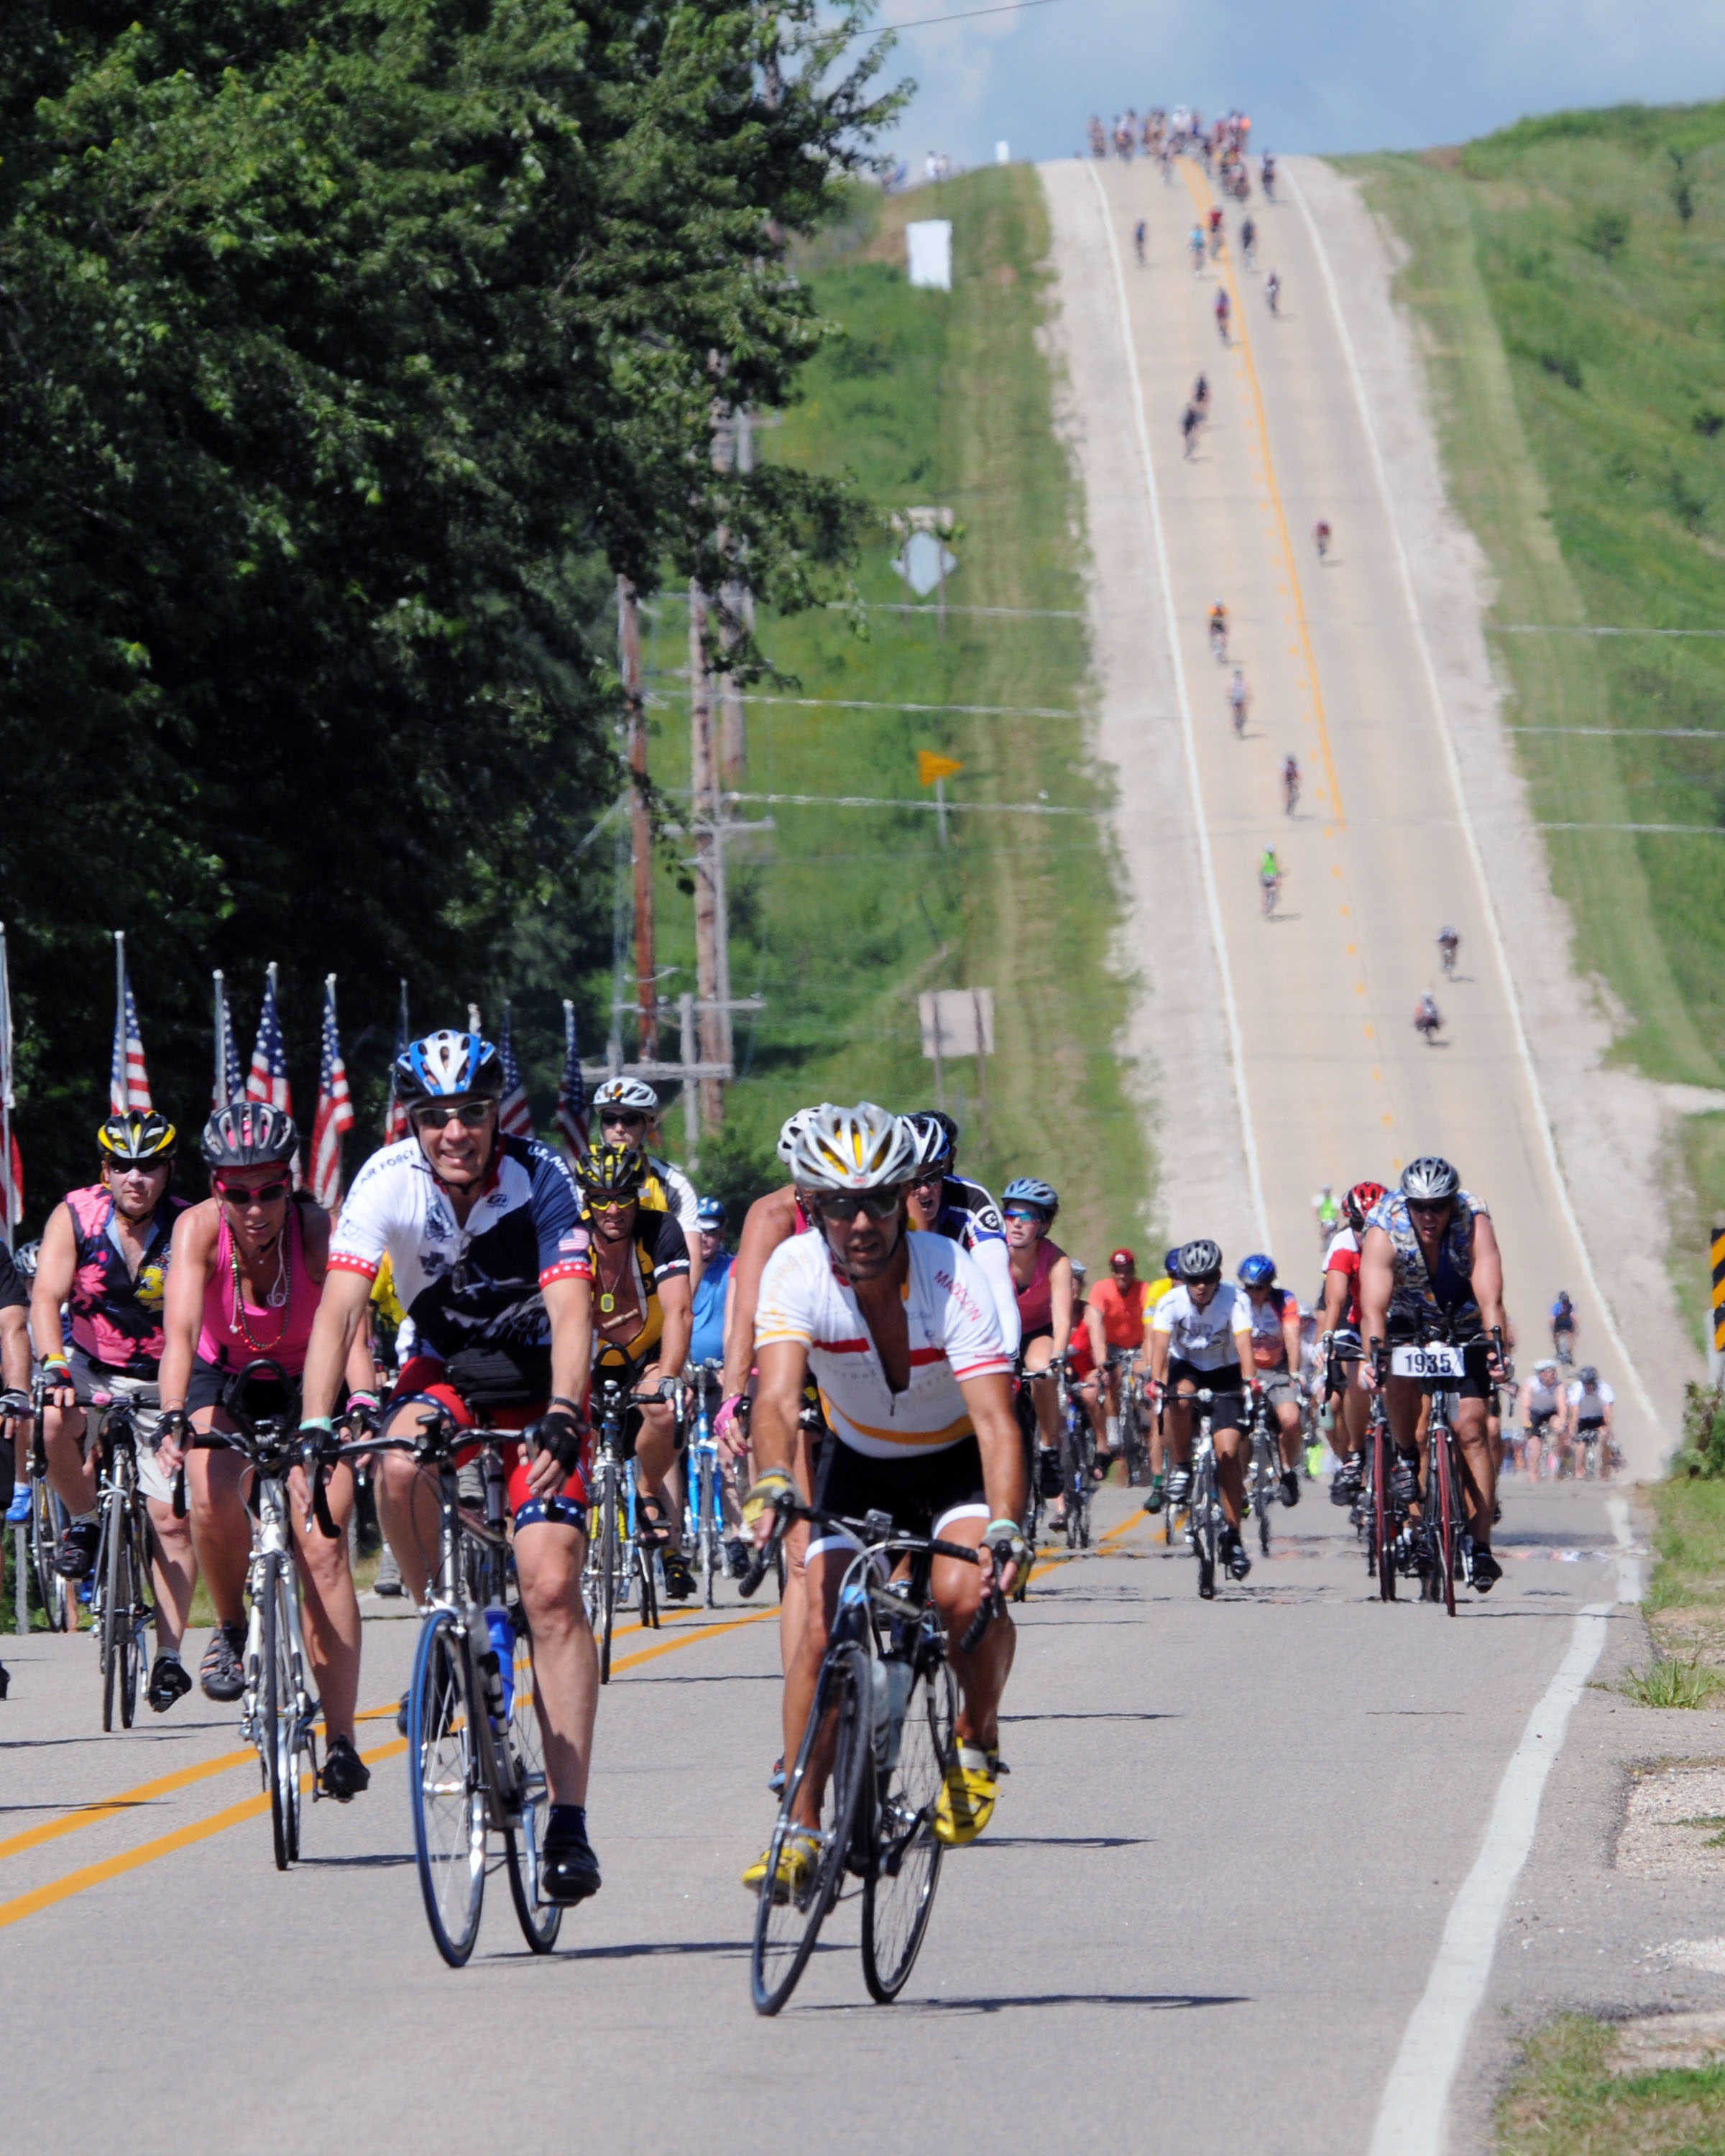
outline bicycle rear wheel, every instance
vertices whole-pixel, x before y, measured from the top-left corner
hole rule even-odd
[[[705,1604],[710,1609],[716,1606],[716,1584],[722,1563],[721,1543],[718,1522],[718,1489],[714,1462],[703,1455],[697,1481],[699,1510],[697,1552],[703,1579]]]
[[[542,1732],[535,1691],[531,1640],[518,1616],[515,1638],[512,1694],[507,1738],[519,1797],[519,1814],[504,1830],[511,1895],[521,1931],[531,1951],[548,1953],[556,1943],[563,1912],[562,1907],[542,1899],[540,1885],[540,1861],[550,1807]]]
[[[40,1602],[50,1631],[65,1631],[74,1627],[75,1586],[58,1573],[54,1563],[55,1551],[69,1517],[63,1504],[44,1476],[33,1476],[31,1517],[29,1536],[30,1558]]]
[[[617,1598],[618,1548],[617,1490],[614,1475],[607,1472],[603,1479],[596,1530],[598,1548],[598,1604],[594,1623],[599,1656],[600,1682],[608,1684]]]
[[[409,1694],[408,1739],[409,1783],[418,1867],[428,1922],[439,1951],[452,1967],[462,1967],[471,1954],[480,1924],[485,1885],[486,1832],[485,1795],[478,1758],[475,1717],[484,1707],[475,1697],[465,1643],[451,1611],[434,1610],[422,1626]]]
[[[1379,1416],[1373,1427],[1373,1548],[1380,1600],[1389,1602],[1397,1599],[1397,1569],[1394,1548],[1395,1522],[1392,1497],[1393,1447],[1386,1419]]]
[[[756,2011],[764,2015],[777,2015],[793,1991],[813,1950],[822,1922],[838,1892],[851,1845],[859,1803],[865,1801],[865,1775],[872,1764],[872,1700],[869,1657],[854,1641],[842,1640],[829,1647],[819,1672],[815,1695],[775,1822],[757,1902],[752,1952],[752,1990]],[[824,1823],[814,1831],[799,1826],[793,1815],[815,1751],[824,1734],[833,1762],[823,1804]],[[813,1832],[814,1861],[793,1889],[778,1886],[779,1866],[788,1842],[805,1838]]]
[[[944,1656],[929,1653],[919,1662],[912,1679],[891,1770],[880,1770],[872,1863],[865,1878],[863,1899],[862,1958],[865,1984],[875,2001],[887,2004],[897,1995],[911,1973],[927,1928],[940,1871],[942,1846],[932,1832],[933,1811],[952,1754],[955,1695],[952,1675]]]
[[[1453,1437],[1447,1425],[1435,1420],[1431,1434],[1431,1484],[1430,1509],[1435,1513],[1435,1599],[1441,1598],[1450,1617],[1455,1615],[1455,1578],[1460,1552],[1461,1517]]]
[[[1219,1514],[1213,1460],[1203,1463],[1195,1473],[1190,1512],[1193,1543],[1199,1565],[1199,1592],[1201,1599],[1213,1599],[1215,1592],[1215,1570],[1219,1545]]]

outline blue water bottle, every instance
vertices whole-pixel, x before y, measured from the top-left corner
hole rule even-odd
[[[485,1610],[485,1619],[490,1648],[496,1655],[501,1681],[501,1721],[506,1724],[512,1710],[515,1630],[506,1609],[493,1604]]]

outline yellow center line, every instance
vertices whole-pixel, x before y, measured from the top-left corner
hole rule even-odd
[[[1266,419],[1240,290],[1234,275],[1230,253],[1225,245],[1217,264],[1230,289],[1240,356],[1243,361],[1254,408],[1264,464],[1264,483],[1271,497],[1290,584],[1300,641],[1308,669],[1323,758],[1337,824],[1344,821],[1342,800],[1328,736],[1317,665],[1273,459],[1271,455]],[[1206,211],[1211,204],[1209,192],[1198,177],[1189,159],[1180,159],[1182,172],[1196,206]]]
[[[262,1791],[208,1817],[192,1821],[127,1851],[77,1870],[0,1904],[0,1928],[214,1835],[268,1810],[268,1794]],[[69,1820],[52,1821],[0,1845],[0,1856],[44,1841],[203,1778],[258,1758],[250,1748],[182,1770],[81,1810]],[[683,1630],[677,1635],[613,1661],[614,1674],[706,1639],[749,1625],[777,1614],[777,1605],[770,1605],[739,1619]],[[406,1752],[406,1739],[398,1737],[359,1756],[369,1765]],[[393,1702],[356,1716],[356,1721],[393,1717],[398,1709]]]

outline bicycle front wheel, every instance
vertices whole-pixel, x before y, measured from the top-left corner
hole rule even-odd
[[[927,1655],[916,1669],[897,1741],[897,1756],[890,1770],[880,1768],[873,1861],[865,1881],[861,1956],[865,1982],[875,2000],[886,2004],[896,1997],[909,1976],[925,1934],[939,1874],[943,1847],[933,1833],[934,1809],[953,1754],[954,1689],[951,1671],[943,1656]]]
[[[764,2015],[777,2015],[795,1988],[843,1877],[866,1773],[872,1763],[872,1693],[869,1656],[853,1641],[840,1641],[829,1649],[770,1841],[757,1904],[752,1952],[752,1990],[756,2011]],[[819,1751],[829,1753],[832,1762],[819,1827],[811,1830],[798,1825],[794,1811]]]
[[[285,1554],[278,1559],[275,1577],[275,1688],[277,1717],[275,1727],[285,1845],[289,1864],[300,1861],[305,1777],[316,1769],[311,1740],[311,1706],[294,1618],[297,1580],[292,1558]]]
[[[49,1630],[62,1631],[75,1629],[75,1586],[58,1573],[54,1558],[69,1515],[44,1476],[33,1476],[29,1547],[38,1594]]]
[[[1435,1422],[1431,1433],[1431,1466],[1430,1508],[1435,1518],[1435,1599],[1443,1599],[1449,1616],[1455,1615],[1455,1583],[1461,1533],[1460,1495],[1452,1435],[1446,1425]]]
[[[129,1553],[121,1496],[116,1491],[108,1496],[103,1509],[103,1529],[100,1549],[100,1606],[96,1613],[100,1665],[103,1681],[102,1727],[105,1733],[114,1728],[116,1704],[128,1726],[131,1719],[124,1712],[121,1666],[125,1658],[123,1639],[131,1615]]]
[[[598,1549],[598,1604],[595,1622],[601,1684],[609,1683],[612,1645],[617,1600],[619,1529],[615,1476],[608,1473],[604,1476],[596,1529]]]
[[[475,1691],[466,1644],[451,1610],[434,1609],[424,1623],[417,1650],[409,1697],[408,1738],[409,1781],[418,1866],[428,1922],[439,1951],[453,1968],[465,1965],[476,1940],[484,1896],[486,1836],[485,1794],[477,1750],[475,1715],[485,1710]]]
[[[511,1895],[523,1935],[533,1953],[549,1953],[557,1939],[563,1910],[542,1897],[540,1864],[550,1807],[542,1728],[536,1697],[531,1640],[518,1616],[515,1637],[512,1695],[507,1740],[516,1784],[519,1810],[504,1831]]]
[[[1397,1566],[1394,1544],[1396,1525],[1392,1501],[1393,1446],[1386,1419],[1379,1418],[1373,1427],[1373,1521],[1375,1562],[1380,1600],[1389,1602],[1397,1599]]]
[[[280,1551],[270,1551],[260,1558],[258,1586],[258,1610],[261,1629],[256,1738],[263,1763],[264,1780],[270,1802],[275,1859],[277,1870],[286,1871],[294,1858],[295,1835],[291,1817],[293,1769],[291,1747],[285,1732],[293,1713],[292,1686],[285,1684],[285,1646],[280,1578],[285,1561]]]

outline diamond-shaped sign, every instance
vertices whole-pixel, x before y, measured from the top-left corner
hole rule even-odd
[[[892,565],[918,598],[923,598],[936,588],[945,577],[953,573],[960,563],[934,532],[920,530],[911,532]]]

